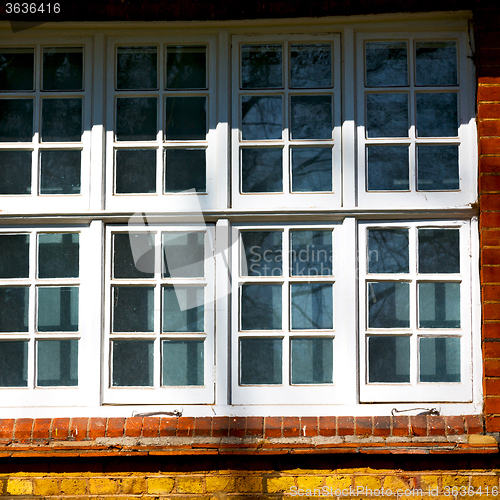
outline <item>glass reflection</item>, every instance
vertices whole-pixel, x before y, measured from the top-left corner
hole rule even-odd
[[[49,340],[37,341],[37,386],[47,387],[50,386],[78,386],[78,340],[74,339],[72,340]]]
[[[442,282],[432,282],[428,283],[418,283],[419,309],[419,328],[460,328],[460,283]]]
[[[67,287],[37,287],[38,302],[37,305],[37,330],[40,332],[55,332],[59,331],[74,332],[79,330],[79,289],[76,285]]]
[[[282,97],[278,96],[242,96],[241,101],[241,115],[242,127],[241,132],[243,140],[254,140],[281,139],[283,126],[282,115]]]
[[[205,233],[201,232],[166,232],[162,234],[163,254],[163,278],[189,278],[204,277],[204,272],[205,244]]]
[[[241,231],[241,276],[282,276],[282,231]]]
[[[33,135],[33,99],[0,99],[0,142],[31,142]]]
[[[366,78],[366,87],[376,87],[407,86],[408,82],[407,43],[403,41],[367,42],[365,46]]]
[[[28,332],[29,295],[29,287],[24,286],[14,287],[8,287],[2,286],[0,289],[0,332],[4,333],[15,332]]]
[[[256,338],[252,339],[240,339],[240,385],[273,385],[282,383],[282,339],[270,338]]]
[[[368,326],[371,328],[409,328],[409,283],[405,282],[367,282],[368,306]]]
[[[155,140],[157,135],[157,97],[141,97],[139,98],[117,98],[116,105],[116,119],[115,132],[117,141],[148,141]]]
[[[457,51],[456,42],[452,41],[447,42],[427,41],[416,42],[416,86],[423,86],[456,85],[458,81],[457,64]]]
[[[148,233],[113,233],[113,278],[152,278],[154,275],[154,236]]]
[[[30,91],[34,90],[34,48],[11,48],[3,47],[0,50],[0,91]]]
[[[83,108],[83,99],[79,98],[74,98],[70,99],[42,99],[42,124],[41,137],[43,142],[80,142],[82,138],[83,128],[83,118],[82,114]]]
[[[241,59],[242,63],[241,72],[241,84],[243,89],[248,88],[282,88],[282,71],[283,58],[281,45],[242,45],[241,50]]]
[[[43,150],[40,157],[41,162],[40,167],[40,195],[48,194],[52,195],[61,194],[80,194],[81,186],[81,150]]]
[[[392,93],[379,94],[371,93],[366,95],[366,101],[367,123],[366,129],[368,138],[389,137],[408,137],[409,129],[408,100],[408,94],[404,93]]]
[[[118,90],[157,89],[157,46],[125,46],[117,48],[117,79],[116,84]]]
[[[283,186],[282,148],[242,148],[241,153],[242,170],[241,173],[242,184],[241,188],[243,193],[274,192],[283,192]]]
[[[241,286],[241,330],[280,330],[282,327],[282,285],[262,284],[249,284]]]
[[[167,46],[166,79],[167,89],[203,89],[207,87],[206,78],[206,46]]]
[[[291,245],[290,258],[290,274],[293,276],[329,276],[333,275],[333,261],[332,230],[292,230],[290,233]]]
[[[112,342],[112,387],[143,386],[153,386],[154,364],[154,341],[139,341],[121,340]]]
[[[180,192],[194,189],[197,192],[206,192],[206,149],[179,149],[165,149],[165,192]]]
[[[333,157],[332,148],[315,148],[293,147],[291,150],[291,164],[292,192],[331,192],[333,189]]]
[[[156,149],[117,149],[115,152],[115,193],[119,194],[138,193],[146,194],[156,192]]]
[[[43,49],[43,69],[42,90],[47,91],[77,91],[83,89],[83,49],[80,47],[47,47]]]
[[[333,131],[332,100],[332,96],[291,96],[291,138],[295,140],[300,139],[331,139]]]
[[[460,365],[460,338],[454,337],[422,337],[419,341],[419,358],[420,362],[419,371],[419,378],[420,382],[461,382]]]
[[[292,44],[290,48],[290,87],[295,88],[328,88],[332,86],[332,53],[330,44]]]
[[[406,336],[370,336],[368,339],[368,383],[401,383],[410,382],[410,338]]]
[[[28,341],[0,341],[0,387],[27,387]]]
[[[154,287],[144,286],[114,286],[112,290],[113,294],[113,332],[154,332]]]
[[[291,284],[291,328],[295,330],[324,329],[333,329],[333,284],[316,284],[304,283],[302,284]]]
[[[206,140],[207,130],[207,97],[166,97],[166,116],[165,139],[170,141],[179,140]]]
[[[0,151],[0,195],[16,195],[31,194],[31,189],[32,151],[4,151]]]
[[[200,386],[204,385],[204,342],[192,340],[170,340],[162,342],[162,353],[163,357],[162,362],[162,385],[167,386]]]
[[[29,277],[29,234],[0,234],[0,279],[11,278],[25,278]]]
[[[458,94],[454,93],[416,93],[417,117],[417,137],[454,137],[458,136]]]
[[[402,228],[379,228],[367,230],[368,247],[367,264],[369,273],[409,273],[409,233],[408,229]]]
[[[366,150],[367,158],[367,191],[402,191],[409,190],[409,146],[367,146]]]
[[[199,287],[174,285],[176,286],[163,286],[163,321],[162,332],[204,332],[204,287]]]
[[[64,278],[79,277],[79,233],[40,233],[38,236],[38,278]]]
[[[435,228],[433,229],[418,229],[418,273],[460,273],[459,228]]]
[[[291,338],[291,384],[331,384],[333,381],[333,339],[329,338]]]
[[[460,186],[458,153],[459,154],[458,146],[454,145],[443,145],[429,146],[417,146],[417,182],[418,190],[424,191],[447,190],[458,190]]]

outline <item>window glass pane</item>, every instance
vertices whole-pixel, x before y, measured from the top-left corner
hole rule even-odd
[[[113,332],[154,332],[154,287],[138,286],[115,286],[113,289]]]
[[[207,88],[206,77],[206,46],[167,46],[166,80],[167,84],[167,89],[202,89]]]
[[[197,192],[206,192],[206,149],[166,149],[165,154],[165,192],[180,192],[194,189]]]
[[[79,233],[40,233],[38,236],[38,278],[64,278],[79,277]]]
[[[34,90],[34,48],[10,48],[3,47],[0,51],[0,91],[27,91]]]
[[[163,278],[199,278],[204,276],[204,265],[205,251],[204,242],[205,232],[166,232],[162,234],[163,252]]]
[[[388,337],[390,336],[370,336],[368,339],[368,378],[370,383],[385,383],[410,382],[410,338],[406,336]]]
[[[242,173],[241,171],[242,192],[247,193],[270,192],[283,192],[283,179],[282,148],[243,148],[241,151]]]
[[[153,386],[154,364],[154,341],[135,341],[121,340],[112,342],[113,357],[112,366],[112,387],[125,386]]]
[[[459,229],[448,228],[442,229],[419,229],[418,232],[418,273],[459,273],[460,271]]]
[[[29,295],[29,287],[0,287],[0,332],[28,332]]]
[[[329,276],[333,275],[333,267],[332,230],[292,230],[290,233],[291,244],[290,261],[290,274],[293,276]]]
[[[115,192],[118,194],[139,193],[143,194],[156,192],[156,150],[152,149],[119,149],[115,151]]]
[[[460,328],[460,283],[440,282],[431,282],[427,283],[418,283],[419,309],[419,328]]]
[[[33,99],[0,99],[0,142],[31,142],[33,135]]]
[[[282,78],[283,71],[282,67],[283,59],[281,45],[243,45],[241,48],[241,55],[242,63],[241,72],[242,88],[279,88],[283,87]]]
[[[46,340],[37,342],[37,386],[78,386],[78,340],[74,339],[72,340]]]
[[[187,140],[191,141],[196,140],[206,140],[206,135],[208,131],[207,124],[207,97],[166,97],[166,115],[165,140]]]
[[[306,283],[304,284],[291,284],[291,328],[295,330],[302,329],[333,329],[333,284],[314,284]]]
[[[300,139],[332,139],[333,125],[332,96],[321,96],[291,96],[291,138],[295,140]]]
[[[428,338],[424,337],[419,340],[419,358],[420,362],[419,377],[420,382],[461,382],[460,365],[460,339],[455,337]]]
[[[147,233],[115,233],[113,236],[113,278],[150,278],[154,277],[154,237]]]
[[[445,190],[458,190],[460,186],[458,155],[458,145],[443,145],[429,146],[417,146],[418,166],[417,170],[418,174],[417,179],[418,190],[424,191]]]
[[[371,93],[366,95],[367,129],[367,138],[390,137],[408,137],[409,129],[408,106],[408,94],[404,93],[391,93],[377,94]]]
[[[370,229],[367,231],[368,241],[367,265],[369,273],[409,273],[409,234],[408,229],[402,228],[385,228],[383,229]]]
[[[27,387],[28,341],[0,341],[0,387]]]
[[[169,340],[163,342],[162,386],[200,386],[204,385],[204,341],[184,340],[177,341]]]
[[[366,70],[366,87],[376,87],[383,86],[387,87],[396,86],[408,86],[408,78],[407,44],[403,41],[386,41],[382,42],[367,42],[365,46]]]
[[[81,186],[81,150],[43,150],[41,154],[40,181],[40,194],[80,194]]]
[[[331,148],[299,148],[293,147],[291,150],[291,166],[292,192],[331,192],[333,188],[333,161]]]
[[[282,384],[282,339],[266,338],[259,338],[257,339],[240,339],[240,385]]]
[[[42,130],[41,137],[43,142],[77,142],[81,141],[83,129],[82,114],[82,109],[83,99],[79,98],[73,99],[42,99]]]
[[[457,85],[457,53],[456,42],[416,42],[416,86],[422,86],[453,85]]]
[[[458,102],[456,93],[416,93],[417,113],[417,137],[454,137],[458,136]]]
[[[0,278],[25,278],[29,277],[29,234],[0,234]]]
[[[332,57],[330,44],[292,44],[290,55],[290,87],[295,88],[328,88],[332,86]]]
[[[367,146],[366,150],[367,160],[367,191],[400,191],[409,190],[409,150],[408,146]]]
[[[155,140],[157,135],[157,97],[140,97],[138,98],[117,98],[116,126],[115,127],[117,141],[148,141]]]
[[[42,90],[47,91],[77,91],[83,89],[83,49],[80,47],[52,47],[43,49],[43,75]]]
[[[243,140],[254,140],[281,139],[282,135],[283,121],[283,100],[281,96],[242,96],[241,101],[241,132]]]
[[[9,194],[18,195],[31,194],[31,179],[32,155],[31,151],[5,151],[0,151],[0,195]]]
[[[333,339],[329,338],[293,338],[291,341],[291,384],[331,384],[333,381]]]
[[[116,85],[118,90],[158,89],[157,76],[157,46],[127,46],[117,48],[117,76]]]
[[[174,286],[163,286],[163,332],[204,332],[204,287],[186,286],[176,285]]]
[[[49,332],[64,331],[69,332],[74,331],[78,331],[79,315],[79,288],[76,286],[68,287],[37,287],[38,297],[37,320],[37,330],[40,332]]]
[[[250,284],[241,286],[241,330],[280,330],[282,327],[282,285],[262,284]]]
[[[368,314],[370,328],[409,328],[409,283],[403,282],[369,282],[367,287],[369,309]]]
[[[241,231],[241,276],[282,276],[282,231]]]

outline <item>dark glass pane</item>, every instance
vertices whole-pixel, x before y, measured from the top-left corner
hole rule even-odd
[[[3,47],[0,51],[0,91],[27,91],[34,90],[34,48],[10,48]]]
[[[156,150],[152,149],[119,149],[115,151],[115,191],[117,194],[138,193],[156,193]]]
[[[206,149],[167,149],[165,154],[166,158],[165,173],[165,192],[180,192],[194,189],[197,192],[206,192]]]
[[[83,89],[83,49],[78,47],[63,47],[59,48],[43,48],[43,75],[42,90],[47,91],[75,91]]]
[[[417,166],[417,182],[418,190],[424,191],[447,190],[458,190],[460,186],[458,155],[458,146],[454,145],[437,145],[435,146],[417,146],[418,163]]]
[[[243,140],[254,140],[281,139],[282,135],[283,121],[282,112],[283,100],[281,96],[243,96],[241,100],[241,132]]]
[[[416,93],[417,113],[417,137],[454,137],[458,136],[458,94],[454,93]]]
[[[163,321],[162,332],[202,332],[205,330],[204,325],[204,287],[174,285],[176,286],[163,286]]]
[[[367,42],[365,46],[366,70],[366,87],[378,87],[383,86],[387,87],[396,86],[408,86],[408,79],[407,44],[403,41]]]
[[[177,341],[171,340],[162,342],[163,349],[162,372],[162,385],[167,386],[200,386],[204,385],[204,341],[184,340]]]
[[[80,142],[83,131],[82,111],[83,99],[79,98],[73,99],[42,99],[42,130],[41,137],[43,142]]]
[[[407,328],[410,326],[409,319],[409,283],[405,282],[368,282],[367,286],[368,302],[369,306],[368,315],[369,316],[368,325],[371,328]]]
[[[291,148],[291,149],[291,162],[292,192],[331,192],[333,188],[333,171],[332,148]]]
[[[460,318],[460,283],[445,282],[418,283],[419,317],[419,328],[460,328],[461,323]]]
[[[116,81],[117,89],[122,90],[158,89],[157,76],[157,47],[153,46],[127,46],[117,48],[117,79]]]
[[[0,279],[11,278],[25,278],[29,277],[29,234],[0,234]]]
[[[330,44],[298,44],[291,45],[290,60],[290,87],[295,88],[328,88],[332,86],[332,57]]]
[[[368,138],[391,137],[408,137],[409,131],[408,98],[408,94],[404,93],[393,93],[375,94],[371,93],[366,95],[366,102],[367,122],[366,129]]]
[[[449,228],[437,229],[418,229],[418,273],[460,273],[459,229]]]
[[[206,75],[206,46],[167,46],[167,60],[166,67],[167,89],[202,89],[207,88]]]
[[[401,383],[410,382],[410,337],[403,337],[373,336],[368,338],[368,378],[370,383]]]
[[[416,86],[456,85],[458,81],[457,72],[457,53],[456,42],[416,42]]]
[[[121,386],[125,387],[130,386],[153,386],[154,366],[154,341],[125,341],[112,341],[113,358],[112,363],[112,386],[117,387]]]
[[[460,339],[455,337],[428,338],[424,337],[419,340],[420,357],[419,378],[420,382],[461,382],[460,357]]]
[[[366,150],[367,154],[367,191],[400,191],[409,190],[409,151],[408,146],[367,146]]]
[[[282,78],[283,71],[282,66],[283,62],[282,49],[282,45],[242,45],[241,52],[242,63],[241,72],[242,88],[279,88],[283,87]]]
[[[332,230],[292,230],[290,233],[291,242],[290,261],[290,274],[293,276],[329,276],[333,275],[333,267]]]
[[[204,276],[205,242],[205,232],[166,232],[162,234],[163,256],[163,278],[195,278]]]
[[[206,140],[206,135],[208,131],[207,124],[207,97],[166,97],[166,116],[165,139],[174,141],[177,140]]]
[[[0,195],[9,194],[16,195],[31,194],[32,151],[8,151],[4,150],[0,152]]]
[[[31,142],[33,135],[33,99],[0,99],[0,142]]]
[[[113,332],[154,332],[154,287],[120,286],[115,286],[113,289]]]
[[[241,174],[242,192],[247,193],[270,192],[283,192],[283,186],[282,148],[244,148],[241,152],[242,171]]]
[[[78,386],[78,340],[46,340],[37,342],[37,386]]]
[[[277,339],[260,338],[256,339],[240,339],[240,385],[259,385],[263,384],[270,385],[282,383],[282,339]]]
[[[329,338],[293,338],[291,341],[291,384],[331,384],[333,381],[333,339]]]
[[[333,329],[333,284],[316,284],[304,283],[302,284],[291,284],[291,327],[293,330],[316,329]]]
[[[78,331],[79,325],[79,289],[76,285],[66,287],[38,287],[37,328],[38,332],[49,332],[64,331],[69,332]]]
[[[154,277],[154,238],[147,233],[113,233],[113,278],[150,278]]]
[[[29,287],[0,287],[0,332],[28,332],[29,292]]]
[[[40,180],[40,194],[80,194],[81,188],[81,150],[42,150],[41,155]]]
[[[155,140],[157,135],[157,97],[142,97],[140,98],[117,98],[116,128],[116,141],[148,141]]]
[[[367,231],[368,243],[367,264],[369,273],[409,273],[409,234],[408,229],[402,228],[385,228],[383,229],[370,229]]]
[[[38,236],[38,278],[64,278],[79,277],[79,233],[40,233]]]
[[[282,231],[241,231],[241,276],[282,276]]]
[[[0,387],[27,387],[28,341],[0,341]]]
[[[277,330],[282,328],[282,285],[272,285],[268,284],[258,285],[241,285],[241,330]]]
[[[331,139],[333,131],[333,123],[332,96],[291,96],[291,138],[295,140],[300,139]]]

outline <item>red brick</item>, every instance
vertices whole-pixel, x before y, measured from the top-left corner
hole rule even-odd
[[[337,435],[339,436],[354,435],[354,417],[342,416],[337,417]]]
[[[485,301],[500,301],[500,285],[485,285],[482,289],[482,299]]]
[[[159,434],[160,437],[176,436],[177,428],[177,423],[178,419],[176,418],[165,417],[161,417],[160,423]]]
[[[212,421],[211,417],[196,417],[195,420],[194,436],[201,436],[210,437],[212,432]]]
[[[464,420],[462,416],[445,416],[445,427],[447,435],[460,435],[465,433]]]
[[[300,428],[300,419],[297,417],[283,417],[283,437],[298,437],[301,435]]]
[[[482,328],[482,338],[484,339],[495,338],[500,338],[500,323],[483,323]]]
[[[318,417],[301,417],[301,436],[311,437],[314,436],[318,436]]]
[[[195,421],[194,417],[179,417],[177,427],[177,436],[182,437],[191,437],[194,433]]]
[[[481,193],[490,192],[500,192],[500,175],[490,174],[482,174],[479,179],[479,189]],[[500,120],[499,123],[499,129],[500,127]]]
[[[0,422],[0,439],[4,439],[9,440],[13,439],[13,434],[15,422],[15,419],[1,419]]]
[[[367,436],[373,435],[373,426],[372,417],[355,417],[355,435],[360,436]]]
[[[49,417],[46,419],[35,419],[33,427],[33,439],[50,439],[50,429],[52,421]]]
[[[493,120],[481,120],[478,125],[478,132],[480,137],[482,138],[486,136],[492,137],[496,137],[500,136],[500,120]]]
[[[21,418],[23,419],[17,419],[15,425],[15,429],[14,434],[15,440],[19,441],[24,442],[31,440],[32,436],[33,419]]]
[[[500,417],[498,416],[487,416],[485,420],[485,428],[486,432],[500,432]]]
[[[494,85],[478,85],[477,97],[478,101],[500,101],[500,86]]]
[[[263,417],[247,417],[246,428],[246,435],[249,436],[263,437],[263,429],[264,421]]]
[[[229,435],[233,437],[244,437],[246,429],[246,417],[231,417],[229,420]]]
[[[106,433],[106,418],[90,418],[89,423],[88,435],[90,439],[94,439],[102,437],[105,437]]]
[[[480,155],[496,155],[500,154],[500,139],[497,138],[481,137],[479,141],[479,147],[478,147]]]
[[[499,228],[500,226],[500,213],[496,212],[491,213],[485,212],[484,212],[480,214],[480,224],[481,228]]]
[[[484,391],[485,395],[494,396],[500,396],[500,378],[485,378],[484,381]]]
[[[500,172],[500,157],[481,157],[479,160],[479,170],[481,173],[490,172]]]
[[[468,415],[464,417],[465,419],[465,426],[467,434],[475,434],[482,433],[483,431],[483,425],[482,418],[478,415]]]
[[[64,440],[68,439],[70,422],[70,418],[55,418],[52,425],[52,439],[57,440]]]
[[[484,266],[481,271],[481,275],[482,281],[484,284],[489,283],[499,283],[500,281],[500,266]]]
[[[500,230],[489,229],[491,230],[485,230],[481,231],[480,237],[481,241],[481,246],[483,247],[487,246],[496,247],[500,252]]]
[[[477,69],[476,73],[479,78],[484,79],[482,78],[490,79],[490,81],[496,81],[499,77],[500,79],[500,67],[497,68],[493,67],[484,67],[484,68],[479,66]]]
[[[484,376],[491,377],[500,376],[500,360],[496,359],[486,359],[483,363],[484,372]]]
[[[500,79],[498,77],[494,77],[485,75],[486,76],[479,77],[478,80],[478,84],[481,85],[487,85],[489,84],[494,85],[498,84]],[[488,34],[483,33],[479,36],[483,37],[487,36],[488,37],[492,35],[495,37],[496,33]],[[494,45],[496,46],[496,42]]]
[[[142,437],[159,437],[160,421],[160,417],[154,416],[143,417],[142,430]]]
[[[390,417],[386,416],[378,416],[373,418],[373,436],[389,436],[391,433],[391,421]]]
[[[484,194],[480,196],[480,210],[485,211],[496,211],[500,210],[500,194]],[[500,138],[498,141],[500,149]]]
[[[80,441],[81,440],[85,440],[87,437],[88,418],[72,418],[71,421],[70,434],[70,438]]]
[[[500,414],[500,398],[498,397],[485,397],[484,400],[484,412],[487,414]]]
[[[107,431],[107,437],[124,437],[125,418],[112,417],[108,419]]]
[[[337,418],[332,416],[323,416],[319,418],[319,436],[333,436],[337,435]]]
[[[445,436],[445,420],[443,416],[428,416],[428,436]]]
[[[140,437],[142,432],[142,427],[143,421],[142,417],[127,417],[125,425],[125,436],[130,437]]]
[[[478,58],[478,65],[481,66],[492,66],[490,65],[499,66],[500,64],[500,50],[497,48],[490,48],[480,47],[480,49],[478,52],[479,57]]]
[[[212,437],[224,437],[228,436],[229,430],[229,417],[213,417],[212,422]]]
[[[417,436],[427,436],[427,415],[417,415],[415,416],[410,416],[410,422],[411,434]]]
[[[483,320],[500,320],[500,303],[484,303],[482,308],[483,312]]]
[[[483,357],[486,358],[500,358],[500,342],[483,342]]]
[[[278,437],[282,437],[282,429],[283,417],[265,417],[265,424],[264,433],[265,431],[264,437],[267,438]]]
[[[500,116],[500,104],[479,104],[478,109],[478,117],[479,119],[490,118],[499,118]]]

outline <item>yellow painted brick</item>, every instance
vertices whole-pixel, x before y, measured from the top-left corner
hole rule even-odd
[[[498,487],[498,475],[472,475],[471,478],[471,486],[476,489],[480,487],[483,488],[487,487],[491,488],[495,486]]]
[[[90,478],[89,481],[89,490],[90,494],[112,494],[117,493],[118,487],[118,483],[117,479],[101,478]]]
[[[434,490],[439,487],[439,476],[435,475],[426,475],[420,477],[420,488],[426,490],[430,490],[428,489]]]
[[[295,485],[295,481],[293,477],[283,476],[285,477],[275,477],[267,478],[267,491],[270,493],[275,493],[290,492],[290,488]]]
[[[83,479],[71,478],[61,479],[61,493],[68,495],[83,495],[87,493],[86,481]]]
[[[236,484],[237,482],[237,488],[238,492],[245,493],[253,493],[262,492],[262,484],[263,482],[262,477],[250,476],[244,476],[242,477],[237,477]]]
[[[171,493],[173,489],[175,482],[174,478],[166,477],[157,477],[151,478],[147,478],[147,492],[151,494],[158,494]]]
[[[217,477],[207,476],[206,479],[206,489],[207,493],[226,492],[236,492],[236,479],[233,477],[222,476]]]
[[[464,475],[443,475],[442,480],[442,486],[443,488],[448,487],[461,487],[463,486],[468,487],[469,483],[469,477]]]
[[[381,490],[381,481],[378,477],[372,476],[355,476],[355,484],[356,488],[358,487],[362,487],[366,490]]]
[[[9,479],[7,485],[7,489],[6,491],[8,495],[16,496],[17,495],[31,495],[33,492],[33,487],[31,479],[20,479],[16,478],[14,479]]]
[[[352,483],[352,477],[345,475],[335,475],[333,476],[327,476],[325,479],[325,485],[334,490],[340,489],[339,490],[345,489],[350,487]]]
[[[203,479],[195,477],[179,477],[177,481],[177,493],[203,493],[204,488],[203,485]]]
[[[383,487],[386,489],[391,489],[392,491],[396,491],[400,489],[404,490],[410,488],[410,486],[407,481],[406,481],[402,478],[398,476],[392,475],[385,477],[383,481]]]
[[[319,476],[301,476],[297,478],[297,487],[306,490],[311,489],[309,490],[319,489],[323,486],[323,477]]]
[[[121,479],[120,493],[125,494],[143,494],[146,490],[146,482],[145,478],[139,478],[127,478]]]
[[[43,478],[45,479],[34,479],[34,494],[40,496],[51,496],[59,494],[59,483],[57,479]]]

